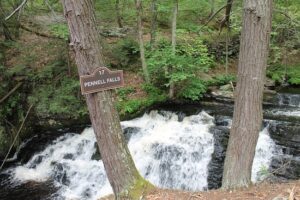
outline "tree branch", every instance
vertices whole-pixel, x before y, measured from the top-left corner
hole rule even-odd
[[[10,15],[5,18],[5,20],[8,20],[9,19],[17,12],[24,6],[26,5],[24,4],[26,4],[28,0],[23,0],[23,1]]]
[[[29,107],[23,120],[21,125],[18,130],[17,134],[16,134],[12,144],[11,145],[2,163],[0,167],[0,171],[2,169],[6,161],[7,160],[10,153],[15,143],[16,142],[19,135],[24,125],[27,118],[28,117],[31,110],[33,106],[34,105],[30,105],[30,107]]]
[[[4,102],[7,98],[17,90],[22,84],[21,82],[19,83],[11,90],[2,98],[1,97],[0,103]]]
[[[28,27],[22,24],[20,24],[20,28],[21,28],[26,31],[33,33],[39,36],[44,37],[55,39],[64,39],[64,38],[57,36],[52,35],[45,33],[39,32]]]
[[[278,9],[274,9],[274,11],[284,16],[290,20],[290,21],[295,23],[295,24],[299,25],[299,22],[294,20],[293,18],[292,20],[292,17],[288,15],[289,14],[283,11]]]
[[[226,4],[223,6],[212,15],[208,20],[202,27],[206,26],[209,22],[210,23],[213,18],[221,11],[228,5]]]

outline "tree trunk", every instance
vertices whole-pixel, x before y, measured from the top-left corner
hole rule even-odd
[[[210,12],[209,17],[210,17],[214,14],[215,10],[214,12],[215,8],[215,0],[210,0],[211,9]]]
[[[264,82],[269,48],[269,42],[271,29],[272,11],[272,0],[262,0],[258,1],[250,0],[244,0],[244,11],[239,60],[238,71],[238,79],[236,91],[236,96],[234,108],[233,120],[224,167],[222,186],[225,189],[241,187],[247,187],[251,182],[251,171],[257,142],[262,123],[263,116],[262,113],[262,103]]]
[[[142,66],[143,71],[145,80],[148,83],[150,83],[150,78],[145,58],[145,52],[143,38],[143,34],[142,17],[142,5],[141,0],[135,0],[137,15],[137,21],[138,31],[138,35],[140,50],[140,55]]]
[[[5,40],[13,40],[12,35],[5,21],[5,12],[3,8],[2,2],[0,0],[0,24],[2,31],[2,32],[4,36]]]
[[[176,53],[176,30],[177,22],[178,6],[178,0],[174,0],[173,16],[172,21],[172,51],[175,56]],[[172,81],[170,84],[169,93],[169,98],[174,98],[175,90],[175,85]],[[170,69],[171,71],[173,70],[171,69]]]
[[[175,53],[176,47],[176,30],[177,22],[178,6],[178,0],[174,0],[173,14],[172,23],[172,49],[173,53]]]
[[[119,0],[116,0],[115,5],[117,20],[117,21],[119,28],[123,28],[122,19],[121,17],[120,6]]]
[[[225,46],[226,50],[225,61],[225,71],[226,75],[228,75],[229,61],[229,50],[230,34],[230,29],[229,24],[228,24],[226,32],[226,42]]]
[[[222,21],[220,26],[220,30],[221,30],[225,27],[227,26],[228,28],[230,21],[230,17],[232,8],[233,0],[227,0],[226,8],[225,13],[225,17]]]
[[[155,46],[156,38],[157,21],[157,0],[152,0],[151,7],[152,16],[151,21],[151,34],[150,45],[152,49]]]
[[[135,199],[141,194],[143,189],[151,185],[140,176],[135,166],[125,141],[122,131],[118,114],[115,108],[113,96],[113,90],[109,90],[101,92],[85,95],[90,117],[102,158],[107,175],[116,197],[116,199],[124,199],[128,198]],[[70,44],[73,48],[75,52],[75,60],[78,67],[79,76],[91,74],[95,69],[104,65],[101,46],[99,42],[99,33],[96,26],[93,0],[84,0],[80,1],[68,0],[62,0],[65,16],[68,23],[71,40]]]

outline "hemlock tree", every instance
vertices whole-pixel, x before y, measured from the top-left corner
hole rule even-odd
[[[232,127],[230,132],[230,136],[225,160],[222,184],[222,187],[226,189],[241,187],[247,187],[251,182],[251,171],[257,142],[262,123],[263,116],[262,111],[262,103],[264,82],[268,55],[272,15],[272,0],[244,0],[244,7],[243,22],[238,69],[238,79],[237,84]]]
[[[119,28],[123,28],[122,20],[120,8],[120,1],[118,0],[116,0],[115,5],[116,15],[117,19],[117,23],[119,27]]]
[[[178,6],[178,0],[174,0],[173,5],[173,10],[172,23],[172,27],[171,42],[172,52],[175,56],[176,52],[176,36],[177,24]],[[175,85],[173,81],[170,82],[169,94],[169,98],[172,99],[174,98],[175,92]],[[172,66],[170,70],[172,74]]]
[[[152,13],[151,20],[151,27],[150,34],[151,38],[150,39],[150,44],[152,50],[155,45],[156,39],[157,20],[157,14],[158,16],[157,7],[157,0],[152,0],[151,5],[151,15]]]
[[[138,172],[135,166],[125,141],[122,131],[118,114],[115,108],[113,98],[113,93],[112,89],[107,91],[85,95],[88,108],[92,124],[97,140],[106,172],[110,183],[113,189],[116,199],[138,199],[144,191],[153,187],[151,184],[143,179]],[[75,58],[78,69],[79,75],[87,75],[92,73],[95,69],[104,65],[101,46],[99,42],[99,33],[96,27],[93,0],[62,0],[65,16],[68,23],[71,40],[70,44],[73,48],[75,52]]]
[[[142,16],[142,4],[141,0],[135,0],[136,10],[137,14],[137,18],[138,34],[139,43],[140,57],[142,65],[143,72],[145,81],[148,83],[150,83],[150,77],[146,62],[145,55],[145,51],[143,37],[143,33]]]

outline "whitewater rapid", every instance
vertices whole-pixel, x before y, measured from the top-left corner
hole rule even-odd
[[[199,114],[186,117],[181,117],[175,113],[164,111],[151,111],[151,112],[133,120],[122,122],[122,127],[128,135],[129,140],[128,145],[136,165],[142,176],[155,185],[162,188],[181,189],[192,191],[198,191],[207,189],[208,165],[211,160],[211,156],[214,151],[214,138],[209,129],[215,125],[213,117],[203,111]],[[87,128],[80,134],[66,134],[58,138],[42,152],[36,154],[24,165],[9,169],[8,170],[13,176],[11,182],[14,184],[21,184],[30,181],[42,182],[49,180],[53,181],[54,185],[59,189],[57,193],[53,195],[52,199],[78,199],[95,200],[102,196],[112,193],[112,190],[106,176],[102,161],[93,159],[96,152],[96,140],[92,128]],[[272,157],[276,152],[276,145],[271,139],[268,133],[268,127],[265,127],[260,133],[252,170],[252,181],[259,181],[262,177],[259,173],[264,168],[268,168],[271,162]]]

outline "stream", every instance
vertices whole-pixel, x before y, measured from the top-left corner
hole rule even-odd
[[[141,117],[121,123],[131,154],[141,175],[155,185],[161,188],[180,189],[190,191],[201,191],[220,187],[221,183],[224,159],[229,135],[233,105],[220,98],[212,103],[192,105],[179,105],[173,104],[161,105],[147,112]],[[86,127],[81,134],[60,130],[56,132],[43,132],[24,142],[14,156],[16,161],[7,166],[0,174],[0,200],[6,200],[68,199],[94,200],[113,192],[107,179],[101,157],[97,149],[96,141],[92,127]],[[300,179],[300,94],[279,93],[264,105],[264,122],[259,137],[252,169],[252,182],[259,182],[266,178],[270,181],[285,181],[289,179]]]

